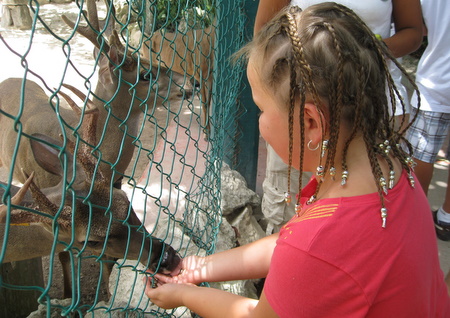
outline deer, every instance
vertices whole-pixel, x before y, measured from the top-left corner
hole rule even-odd
[[[170,89],[171,83],[167,68],[151,67],[151,63],[125,49],[114,27],[114,16],[106,25],[105,20],[99,20],[95,0],[86,0],[88,26],[78,26],[64,15],[62,17],[66,24],[88,39],[95,47],[94,55],[99,64],[98,80],[94,93],[90,92],[87,96],[69,85],[63,85],[85,101],[84,107],[76,107],[66,108],[57,100],[56,104],[51,101],[42,87],[35,82],[28,79],[11,78],[0,83],[0,164],[11,168],[14,179],[22,183],[26,182],[26,176],[34,173],[33,182],[37,189],[46,189],[45,195],[54,205],[69,199],[62,196],[60,188],[67,179],[67,172],[61,173],[61,159],[48,151],[42,151],[48,158],[35,155],[33,148],[36,143],[23,136],[44,136],[41,143],[56,144],[62,134],[66,142],[76,139],[77,133],[84,119],[89,104],[93,105],[97,111],[95,130],[91,126],[90,134],[96,137],[90,141],[99,156],[98,161],[102,177],[93,180],[93,189],[99,188],[98,193],[94,191],[92,200],[106,202],[106,193],[113,193],[111,206],[130,209],[130,204],[124,192],[118,192],[106,186],[113,183],[123,175],[132,158],[134,147],[132,141],[138,129],[142,108],[147,107],[145,101],[153,85],[162,93]],[[115,240],[116,251],[109,248],[107,256],[123,255],[123,251],[119,246],[124,247],[123,236],[109,237],[107,241]],[[83,241],[83,246],[90,246],[95,251],[93,244],[102,245],[103,234],[95,241],[91,233],[88,240]],[[123,216],[118,220],[127,220],[132,225],[140,224],[134,213],[128,211],[128,217]],[[77,209],[75,214],[57,212],[61,221],[80,213]],[[108,219],[100,218],[97,225],[100,229],[108,224]],[[78,191],[74,191],[72,195],[88,192],[89,188],[83,187]],[[157,255],[163,244],[151,244],[157,250],[152,254]],[[40,218],[37,223],[48,226],[44,218]],[[79,156],[69,157],[65,160],[77,161]],[[78,175],[74,180],[83,183],[83,177]],[[114,227],[125,226],[120,222],[114,222]],[[110,13],[114,15],[114,6],[110,6]],[[75,109],[79,110],[83,116],[76,115]],[[63,211],[69,210],[70,205],[64,207]],[[79,171],[87,174],[86,168]],[[23,134],[17,134],[18,128]],[[48,167],[49,163],[57,167]],[[20,216],[27,215],[21,211]],[[104,35],[109,35],[108,41]],[[92,163],[88,169],[93,169]],[[175,256],[170,257],[176,260]]]
[[[135,147],[133,143],[139,127],[141,114],[146,112],[147,100],[153,91],[163,96],[174,92],[169,88],[177,88],[178,84],[173,84],[169,75],[173,74],[178,81],[184,77],[163,67],[151,66],[151,62],[124,48],[114,26],[114,5],[109,5],[111,14],[108,24],[98,18],[96,0],[86,0],[88,25],[78,26],[63,14],[62,19],[67,25],[86,38],[95,46],[94,56],[98,63],[98,81],[94,92],[89,92],[88,97],[92,96],[92,103],[97,106],[99,113],[97,129],[95,133],[98,141],[97,147],[102,153],[103,174],[116,181],[122,176],[132,159]],[[28,79],[10,78],[0,83],[0,166],[11,166],[15,147],[16,121],[9,118],[20,116],[20,123],[24,132],[30,135],[34,133],[43,133],[57,140],[63,129],[69,135],[74,133],[79,122],[71,109],[62,107],[58,101],[54,104],[38,84]],[[21,171],[28,173],[35,171],[34,182],[41,188],[53,186],[59,183],[59,176],[50,174],[37,164],[32,155],[29,144],[21,143],[18,150],[13,179],[23,183],[25,180]],[[60,112],[63,124],[59,122],[54,115],[56,109]],[[179,93],[189,96],[190,92],[182,89]],[[110,36],[108,40],[104,39],[106,35]],[[147,105],[151,110],[154,105]],[[9,115],[1,117],[1,113]],[[24,107],[20,110],[21,102]]]
[[[38,164],[47,172],[61,176],[68,175],[67,179],[61,178],[60,183],[53,187],[41,189],[33,182],[34,172],[28,175],[24,172],[25,182],[11,200],[9,213],[6,205],[0,206],[0,224],[5,228],[7,223],[10,229],[8,241],[2,262],[18,261],[51,254],[54,239],[65,243],[57,245],[56,252],[87,249],[100,256],[114,258],[125,258],[138,260],[152,271],[170,274],[177,270],[181,260],[177,252],[169,245],[149,234],[135,213],[124,191],[111,186],[110,181],[103,173],[98,159],[91,150],[96,143],[95,137],[97,109],[93,108],[85,114],[78,146],[76,142],[66,139],[66,145],[44,134],[35,133],[28,137],[32,152]],[[70,282],[65,278],[64,287],[65,297],[69,297]],[[60,163],[60,156],[67,157],[65,168]],[[29,189],[34,200],[24,199]],[[63,267],[67,279],[68,268]],[[1,233],[0,240],[4,240],[4,233]],[[76,175],[71,175],[74,170]]]
[[[165,66],[174,71],[196,80],[200,87],[200,97],[202,110],[206,131],[209,131],[209,113],[211,105],[211,96],[213,81],[214,49],[215,29],[212,25],[204,29],[190,29],[183,33],[169,32],[163,29],[156,30],[142,48],[142,53],[145,58],[150,60],[153,64]]]

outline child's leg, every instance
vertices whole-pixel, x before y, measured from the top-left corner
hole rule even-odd
[[[445,195],[445,199],[442,206],[443,211],[447,212],[445,213],[450,213],[450,186],[449,188],[450,180],[450,171],[448,171],[448,175],[447,186]],[[446,159],[450,161],[450,140],[448,146],[446,155]]]

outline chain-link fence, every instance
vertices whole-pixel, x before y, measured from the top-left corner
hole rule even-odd
[[[240,138],[237,122],[243,111],[238,102],[244,68],[231,64],[229,57],[244,44],[246,19],[243,1],[198,0],[112,1],[79,0],[62,4],[27,1],[3,2],[0,54],[0,182],[1,199],[0,216],[0,301],[20,304],[30,293],[34,294],[48,316],[56,308],[61,315],[77,314],[99,316],[140,316],[179,317],[191,314],[182,309],[166,312],[152,305],[143,292],[142,278],[146,269],[170,272],[184,255],[205,255],[214,252],[221,219],[221,171],[223,159],[234,162],[236,139]],[[32,182],[23,198],[15,194],[27,180]],[[43,271],[43,280],[31,280]]]

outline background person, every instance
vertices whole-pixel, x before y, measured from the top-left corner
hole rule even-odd
[[[433,175],[434,165],[439,151],[442,147],[449,131],[450,117],[450,65],[449,61],[450,55],[450,18],[448,14],[450,10],[450,2],[445,0],[422,0],[423,17],[427,32],[428,44],[418,64],[416,75],[416,83],[419,88],[421,104],[420,110],[414,107],[413,112],[418,114],[418,118],[412,125],[407,134],[407,138],[413,146],[414,158],[417,164],[414,170],[419,181],[426,195]],[[434,211],[435,223],[437,235],[440,239],[446,241],[450,240],[450,195],[445,196],[449,198],[438,211]],[[414,94],[412,100],[414,106],[418,96]]]

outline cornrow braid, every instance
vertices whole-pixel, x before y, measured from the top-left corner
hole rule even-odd
[[[338,5],[334,7],[335,9],[351,16],[356,20],[360,22],[361,27],[363,27],[368,34],[372,34],[372,38],[375,44],[375,46],[381,56],[383,56],[386,58],[381,60],[385,69],[389,69],[387,65],[386,60],[390,60],[402,73],[406,78],[418,96],[418,103],[417,108],[420,108],[420,93],[418,88],[414,80],[408,72],[406,72],[402,65],[398,61],[392,54],[384,43],[376,38],[376,37],[367,25],[361,20],[359,16],[355,14],[355,12],[344,6]],[[404,101],[395,84],[390,73],[391,72],[387,72],[387,78],[389,85],[389,91],[392,107],[395,105],[395,99],[393,95],[393,90],[399,99],[401,104],[403,113],[406,111]],[[407,141],[404,137],[403,138],[404,134],[416,119],[418,114],[416,113],[408,125],[398,132],[400,138],[403,143],[407,143]],[[404,122],[404,118],[403,117],[400,127],[402,127]],[[393,108],[392,111],[393,115],[395,113],[395,109]],[[412,151],[409,151],[409,155],[412,156]]]
[[[286,31],[288,32],[289,38],[291,42],[295,60],[298,64],[301,72],[300,73],[302,81],[311,95],[312,95],[313,101],[315,105],[321,105],[320,99],[317,97],[319,96],[313,80],[313,73],[309,65],[306,61],[303,50],[303,45],[301,45],[301,41],[298,35],[296,20],[294,19],[293,14],[301,12],[301,9],[293,5],[286,14],[287,19],[289,23],[289,26]],[[292,85],[290,89],[293,89]],[[319,108],[317,109],[321,112]]]
[[[298,7],[292,6],[286,14],[289,26],[286,30],[290,39],[294,56],[294,60],[298,63],[293,63],[290,65],[299,67],[301,76],[300,80],[312,97],[314,104],[321,115],[324,115],[320,107],[321,103],[313,78],[313,72],[306,60],[304,56],[303,47],[300,39],[298,35],[297,23],[293,15],[302,11]],[[295,74],[295,70],[291,70],[291,85],[290,87],[291,107],[295,107],[295,94],[298,79],[293,77]],[[299,117],[299,121],[303,124],[304,118],[305,90],[300,91],[301,99]],[[300,137],[300,147],[301,151],[300,166],[301,172],[303,165],[304,139]],[[317,197],[321,182],[319,182],[319,186],[316,189],[315,193],[312,198]],[[323,116],[320,116],[321,126],[324,127]],[[301,134],[304,135],[304,125],[301,125]],[[299,179],[300,190],[302,183],[301,173]],[[299,205],[299,196],[296,203],[297,209]],[[291,163],[289,162],[289,172]],[[292,136],[289,137],[292,141]],[[322,134],[325,133],[323,129]]]
[[[329,144],[336,145],[339,138],[339,129],[343,104],[343,99],[342,95],[343,87],[343,57],[340,44],[333,25],[325,21],[323,25],[331,35],[333,44],[337,54],[337,58],[338,62],[337,69],[338,82],[336,88],[332,87],[329,102],[329,112],[334,114],[330,122],[329,133],[330,131]],[[330,147],[325,166],[325,174],[329,172],[330,167],[334,166],[334,160],[336,153],[336,147]],[[344,158],[342,166],[343,171],[347,171],[346,167],[345,156]],[[316,191],[316,195],[317,195],[320,185]],[[325,132],[323,132],[324,136]]]
[[[299,118],[300,122],[304,121],[305,88],[308,90],[315,90],[311,87],[303,87],[313,81],[307,80],[300,81],[302,89],[298,89],[297,78],[297,74],[294,68],[299,66],[301,79],[311,79],[310,74],[305,69],[302,47],[300,39],[297,35],[297,24],[292,15],[302,11],[297,7],[291,7],[286,16],[288,24],[286,28],[286,31],[289,36],[292,45],[294,54],[294,58],[291,59],[290,94],[290,100],[289,121],[290,125],[293,124],[293,118],[296,100],[296,93],[300,93],[300,107]],[[293,125],[289,127],[289,144],[290,150],[289,154],[288,175],[288,183],[289,181],[288,190],[290,185],[290,174],[292,162],[292,155],[293,137],[292,133]],[[300,137],[300,171],[303,170],[304,139]],[[302,187],[302,183],[301,172],[298,181],[300,190]],[[301,124],[300,131],[301,135],[304,135],[304,126]],[[299,197],[297,197],[296,208],[297,209],[299,205]]]
[[[407,80],[409,84],[410,84],[417,95],[418,96],[417,101],[417,108],[420,109],[421,102],[420,93],[419,89],[411,75],[408,73],[398,61],[398,60],[394,58],[388,50],[387,49],[387,53],[390,57],[392,62],[394,63],[397,68],[401,70],[402,74]],[[411,126],[417,118],[418,114],[418,112],[416,112],[414,116],[409,122],[409,124],[400,131],[398,132],[399,136],[399,137],[403,142],[404,143],[408,141],[404,138],[405,133]],[[412,156],[412,150],[409,150],[409,155]],[[403,122],[402,120],[401,126],[403,126]],[[395,86],[394,84],[391,85]],[[403,110],[404,112],[404,107]]]
[[[394,61],[396,60],[392,55],[387,49],[386,45],[376,37],[370,29],[361,19],[355,12],[348,8],[340,5],[337,5],[333,8],[344,14],[352,17],[358,24],[367,34],[371,35],[371,40],[375,49],[376,49],[380,57],[386,57],[378,59],[382,62],[384,69],[389,69],[386,60],[386,58],[390,59]],[[394,108],[395,104],[394,89],[396,92],[397,96],[401,97],[398,91],[395,86],[390,72],[386,72],[387,80],[390,84],[388,89],[392,107],[392,113],[396,112]],[[390,122],[389,114],[385,112],[384,116],[385,122]],[[405,112],[405,107],[402,101],[402,108]]]
[[[416,118],[417,114],[405,129],[395,133],[395,120],[391,120],[388,112],[384,112],[383,120],[385,129],[382,132],[386,135],[378,137],[385,138],[385,146],[386,150],[378,147],[374,147],[372,142],[377,143],[372,138],[373,134],[368,130],[361,129],[365,134],[365,140],[369,158],[382,206],[381,211],[381,216],[383,221],[382,226],[386,226],[387,210],[384,204],[384,197],[383,193],[387,195],[386,180],[384,177],[379,163],[376,158],[375,154],[381,155],[387,163],[390,170],[389,180],[394,179],[394,170],[392,161],[389,156],[389,150],[386,148],[392,149],[395,157],[398,158],[403,168],[408,171],[412,183],[411,170],[413,165],[410,158],[406,156],[404,151],[401,150],[399,145],[402,143],[406,144],[409,151],[409,157],[412,153],[412,149],[408,141],[403,137],[404,133],[411,125]],[[391,60],[402,72],[412,84],[418,95],[419,93],[417,87],[410,76],[392,55],[385,44],[376,37],[362,20],[351,10],[343,6],[336,5],[335,8],[340,11],[353,17],[364,30],[369,34],[379,56],[385,57],[380,60],[383,66],[384,70],[389,70],[386,60]],[[389,71],[385,71],[388,87],[389,96],[392,107],[391,114],[395,113],[396,100],[394,96],[398,96],[403,114],[406,110],[404,101],[399,91],[395,85],[391,75]],[[404,115],[402,121],[399,127],[403,127],[404,121]],[[344,149],[344,163],[346,156],[346,149]],[[354,136],[352,131],[350,141]],[[420,108],[420,97],[418,106]],[[347,142],[346,147],[350,144]]]
[[[288,188],[287,186],[288,195],[287,197],[290,204],[291,173],[292,165],[293,142],[293,133],[294,121],[295,99],[295,90],[291,88],[296,84],[296,78],[295,65],[294,67],[295,61],[290,61],[291,66],[290,87],[291,87],[290,92],[290,96],[289,101],[290,99],[289,116],[288,126],[289,136],[289,148],[288,171]]]

